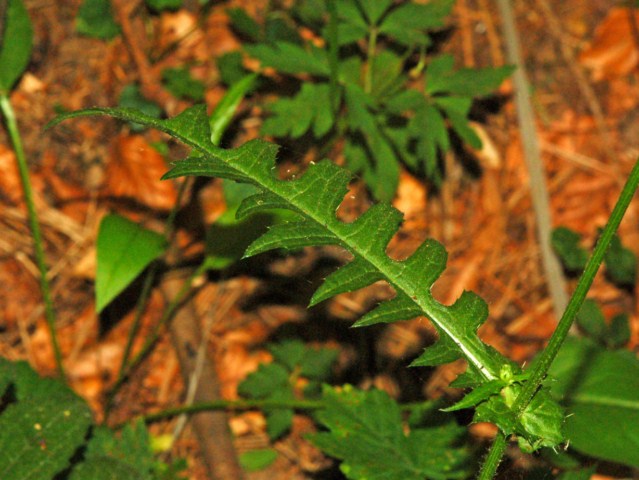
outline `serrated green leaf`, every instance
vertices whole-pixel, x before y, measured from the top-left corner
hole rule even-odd
[[[268,249],[311,244],[306,235],[311,234],[322,244],[332,243],[341,246],[379,272],[383,279],[391,285],[399,298],[408,298],[419,312],[432,320],[443,338],[447,338],[458,357],[463,357],[484,381],[498,378],[501,366],[506,360],[479,340],[476,330],[486,317],[487,307],[478,297],[466,294],[451,307],[444,306],[435,300],[430,293],[432,283],[445,267],[445,254],[431,255],[433,249],[444,249],[434,241],[425,242],[409,259],[398,261],[388,258],[382,238],[390,238],[395,234],[398,221],[396,211],[387,205],[370,209],[370,213],[350,224],[344,223],[336,217],[335,212],[347,190],[350,175],[332,163],[324,161],[310,166],[300,178],[282,181],[274,174],[276,148],[266,142],[252,141],[236,149],[224,150],[211,145],[207,118],[203,107],[195,107],[172,119],[158,120],[128,110],[114,109],[92,109],[60,117],[55,121],[81,115],[104,114],[148,124],[174,136],[193,148],[200,157],[193,156],[177,164],[164,178],[195,174],[208,175],[221,174],[254,184],[264,192],[278,198],[306,220],[302,222],[291,222],[287,227],[274,229],[250,248],[248,254]],[[361,228],[371,219],[375,221],[375,228]]]
[[[588,252],[579,245],[581,238],[579,234],[565,227],[559,227],[553,230],[551,241],[552,246],[567,270],[572,271],[578,271],[583,269],[588,259]]]
[[[0,478],[28,480],[37,480],[51,478],[68,467],[75,451],[82,445],[92,420],[89,406],[65,385],[57,380],[40,378],[24,361],[14,364],[0,358],[0,373],[4,383],[13,385],[15,400],[4,407],[0,415]]]
[[[396,41],[408,46],[413,46],[417,44],[428,44],[428,37],[425,33],[426,30],[444,26],[444,19],[450,12],[455,0],[436,0],[426,4],[420,4],[409,2],[400,5],[391,11],[383,20],[379,28],[379,32],[393,37]]]
[[[310,436],[311,442],[330,455],[343,461],[340,468],[347,478],[378,480],[384,479],[421,480],[425,478],[442,479],[467,478],[471,457],[466,448],[457,446],[464,430],[451,423],[430,429],[414,429],[408,434],[404,433],[399,407],[386,393],[377,390],[359,391],[347,385],[341,391],[325,386],[323,398],[326,406],[316,415],[319,422],[328,429],[329,433],[320,433]]]
[[[433,71],[432,65],[427,69],[426,80],[426,92],[432,95],[440,93],[444,93],[474,98],[489,95],[503,83],[503,81],[511,75],[514,70],[513,66],[491,67],[478,69],[468,68],[464,68],[457,70],[438,70]]]
[[[97,242],[96,302],[96,312],[100,312],[140,274],[150,263],[164,252],[166,248],[166,241],[163,236],[145,229],[134,222],[118,215],[108,215],[101,221]]]
[[[0,94],[4,95],[8,94],[17,80],[21,76],[29,61],[31,54],[33,42],[33,30],[29,16],[22,0],[8,0],[4,17],[4,27],[0,44]]]
[[[639,423],[639,362],[634,353],[627,351],[608,351],[588,339],[568,337],[551,367],[547,383],[553,396],[562,401],[568,413],[564,429],[566,437],[570,440],[570,447],[580,452],[594,457],[639,468],[639,431],[636,427]]]
[[[76,19],[76,30],[81,34],[96,38],[109,40],[119,35],[120,29],[113,17],[110,0],[84,0],[78,12]]]
[[[501,380],[492,380],[481,385],[473,390],[453,405],[449,407],[440,409],[445,412],[450,412],[473,407],[497,393],[507,384]]]
[[[245,46],[245,50],[252,56],[260,60],[263,66],[273,67],[280,72],[291,74],[306,73],[321,76],[328,76],[330,72],[325,51],[311,45],[306,48],[293,43],[279,41],[274,44],[258,44]]]

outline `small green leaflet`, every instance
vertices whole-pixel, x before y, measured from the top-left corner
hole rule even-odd
[[[161,235],[143,228],[138,224],[118,215],[112,214],[105,217],[101,222],[97,242],[96,302],[96,312],[100,312],[138,276],[152,261],[164,253],[167,244],[165,238]]]
[[[33,40],[33,30],[29,16],[22,0],[8,0],[4,21],[5,22],[3,35],[0,39],[0,95],[7,95],[28,64],[31,55]]]
[[[102,39],[109,40],[119,35],[120,31],[118,24],[114,20],[111,8],[111,4],[109,0],[84,0],[78,12],[76,19],[76,30],[80,33],[92,37]]]

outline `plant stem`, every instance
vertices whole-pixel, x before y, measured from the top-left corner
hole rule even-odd
[[[367,51],[367,66],[365,74],[364,83],[364,91],[369,94],[372,90],[372,81],[373,65],[376,47],[377,35],[378,33],[376,27],[372,27],[369,33]]]
[[[142,315],[151,293],[153,284],[159,268],[159,264],[156,260],[151,266],[147,272],[140,295],[136,304],[136,313],[127,341],[115,384],[109,391],[105,405],[105,419],[107,419],[113,405],[113,401],[119,389],[127,379],[130,372],[144,357],[149,351],[145,352],[143,356],[137,355],[129,365],[128,362],[132,348],[134,339],[138,331]],[[175,219],[182,203],[182,200],[189,182],[185,180],[180,185],[175,203],[171,209],[167,218],[165,225],[164,236],[170,244],[175,230]],[[159,330],[159,325],[154,329],[154,336],[156,336]],[[149,341],[143,346],[143,352],[149,345]],[[163,324],[164,315],[157,324]],[[155,341],[156,337],[151,344]]]
[[[613,237],[628,207],[639,184],[639,158],[633,168],[605,227],[583,272],[572,296],[547,346],[540,355],[530,375],[529,379],[524,385],[512,408],[518,418],[520,418],[544,380],[551,365],[559,351],[583,303]],[[505,436],[499,433],[482,467],[479,479],[485,480],[492,479],[505,449]]]
[[[40,275],[39,281],[44,304],[45,316],[51,337],[51,341],[57,370],[60,377],[64,378],[65,374],[62,360],[62,356],[57,338],[55,322],[56,318],[51,295],[51,291],[47,275],[47,269],[44,252],[42,236],[35,207],[34,198],[25,155],[13,108],[7,95],[0,94],[0,110],[5,118],[7,129],[14,148],[28,215],[28,220],[33,239],[35,258]]]
[[[573,322],[583,303],[613,237],[628,207],[639,184],[639,158],[634,166],[602,233],[588,262],[564,313],[547,346],[542,352],[521,392],[513,404],[513,409],[518,417],[522,414],[541,385],[551,365],[568,334]]]
[[[506,437],[502,432],[498,432],[496,437],[482,466],[481,470],[477,479],[480,480],[489,480],[493,479],[495,475],[504,453],[507,445],[507,441]]]
[[[130,362],[127,369],[118,378],[107,394],[107,399],[105,409],[105,423],[108,418],[113,402],[114,397],[133,371],[137,368],[144,358],[148,355],[158,339],[160,335],[160,330],[171,318],[191,288],[194,279],[205,272],[206,268],[201,264],[200,267],[193,272],[185,282],[182,288],[171,302],[166,308],[162,316],[156,325],[152,333],[135,357]]]
[[[155,413],[139,416],[145,423],[149,423],[160,420],[184,414],[189,414],[212,410],[219,410],[223,409],[236,410],[267,409],[317,410],[325,408],[325,403],[322,399],[314,400],[309,400],[303,399],[299,400],[245,399],[237,400],[221,400],[210,402],[205,402],[166,409]],[[441,407],[442,402],[435,400],[436,401],[417,402],[398,405],[402,411],[409,412],[415,409],[423,409],[426,405],[434,411]],[[131,421],[127,421],[117,425],[113,428],[119,429]]]
[[[329,86],[331,101],[331,105],[333,113],[336,114],[339,108],[338,80],[339,66],[339,60],[338,56],[339,52],[338,25],[337,9],[336,8],[335,0],[327,0],[327,9],[329,14],[328,33],[328,54],[329,52],[328,58],[330,71]]]

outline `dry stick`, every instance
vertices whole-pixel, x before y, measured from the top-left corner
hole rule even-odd
[[[529,173],[531,196],[536,219],[538,239],[540,246],[543,267],[547,277],[549,292],[553,300],[553,308],[556,319],[560,318],[568,302],[565,279],[559,262],[552,252],[550,241],[551,235],[550,204],[540,154],[531,102],[529,94],[529,85],[523,65],[520,46],[510,0],[497,0],[503,24],[503,29],[507,52],[508,61],[517,67],[513,76],[518,120],[520,127],[525,159]]]
[[[593,117],[600,137],[604,145],[606,155],[611,162],[615,157],[614,145],[606,124],[603,112],[600,103],[583,70],[574,60],[574,54],[566,39],[560,23],[547,0],[537,0],[538,5],[543,12],[546,18],[550,33],[554,36],[559,46],[559,50],[564,60],[576,81],[576,85],[584,98],[588,107]],[[622,175],[617,175],[617,179],[618,183],[623,184]],[[616,173],[619,173],[615,167]]]
[[[155,72],[139,44],[130,20],[130,14],[140,4],[140,0],[128,1],[130,0],[112,0],[113,9],[117,20],[121,28],[122,36],[125,43],[138,72],[141,89],[145,97],[156,102],[167,109],[169,105],[176,102],[171,95],[162,88]]]
[[[192,415],[193,428],[198,439],[211,479],[218,480],[234,480],[243,478],[242,470],[238,462],[229,427],[229,419],[226,411],[208,411]],[[200,327],[193,305],[189,302],[178,311],[170,325],[171,337],[176,350],[183,374],[185,384],[190,384],[190,377],[189,373],[197,370],[197,350],[202,341]],[[193,399],[195,403],[215,402],[220,400],[220,386],[217,374],[209,358],[206,355],[200,369],[201,375],[207,381],[198,383]],[[175,298],[182,286],[182,280],[178,278],[173,278],[169,276],[162,281],[161,289],[167,298]]]

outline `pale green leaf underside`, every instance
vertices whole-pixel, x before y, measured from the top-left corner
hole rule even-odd
[[[335,213],[346,193],[351,176],[347,171],[327,161],[311,165],[302,177],[292,180],[279,180],[275,174],[276,145],[259,140],[251,141],[235,149],[223,150],[210,143],[210,133],[205,106],[196,106],[169,120],[159,120],[129,109],[94,108],[61,116],[51,123],[55,124],[67,118],[91,115],[107,115],[153,127],[167,133],[193,148],[192,156],[177,163],[163,178],[174,178],[187,175],[212,176],[227,178],[256,185],[262,192],[246,199],[237,214],[243,216],[275,207],[292,210],[300,215],[301,220],[274,226],[247,249],[246,256],[277,248],[298,248],[302,246],[334,244],[343,247],[353,255],[354,261],[329,276],[312,299],[312,305],[339,293],[358,289],[378,280],[384,280],[394,288],[397,297],[383,303],[358,321],[357,326],[413,318],[420,315],[426,315],[436,327],[441,339],[416,360],[415,365],[433,365],[464,357],[471,366],[471,371],[480,373],[478,380],[492,380],[496,378],[505,359],[493,349],[481,342],[476,332],[487,316],[487,305],[477,296],[467,291],[453,306],[443,306],[432,297],[430,288],[445,268],[447,253],[435,240],[427,240],[407,260],[397,261],[389,258],[385,251],[388,243],[401,224],[402,214],[388,204],[378,203],[352,223],[344,223],[337,218]]]

